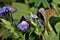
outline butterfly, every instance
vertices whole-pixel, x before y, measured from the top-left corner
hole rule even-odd
[[[46,10],[44,11],[46,16],[46,20],[48,20],[55,14],[56,10],[54,9],[48,9],[50,10]]]
[[[49,19],[55,14],[56,10],[54,9],[49,9],[42,12],[39,12],[37,13],[38,17],[42,19],[44,22],[44,26],[49,34],[50,30],[48,24]],[[44,14],[44,15],[43,16],[43,14]]]

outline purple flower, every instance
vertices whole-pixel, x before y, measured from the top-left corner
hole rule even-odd
[[[30,20],[33,21],[33,19],[34,18],[30,17]]]
[[[0,17],[2,17],[2,16],[5,12],[6,8],[5,5],[0,11]]]
[[[17,9],[9,6],[8,5],[7,10],[9,10],[9,12],[16,12]]]
[[[42,12],[46,10],[43,8],[41,8],[37,11]]]
[[[42,26],[45,24],[43,22],[39,22],[39,25]]]
[[[3,14],[5,12],[6,8],[5,6],[0,10],[0,14]]]
[[[16,12],[17,9],[9,6],[5,6],[1,9],[5,12]]]
[[[3,6],[1,10],[0,11],[0,17],[2,17],[2,15],[6,12],[16,12],[16,8],[11,7],[7,6]]]
[[[2,14],[0,14],[0,17],[2,17]]]
[[[35,14],[34,13],[33,18],[38,18],[37,14]]]
[[[22,31],[26,30],[27,28],[28,30],[29,24],[25,21],[23,21],[16,26]]]
[[[22,31],[23,31],[28,29],[29,25],[24,16],[22,16],[20,20],[20,22],[17,26],[17,28],[18,28]]]

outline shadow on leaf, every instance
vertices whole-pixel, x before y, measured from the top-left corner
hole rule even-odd
[[[55,28],[56,23],[60,22],[60,18],[58,17],[53,17],[55,16],[51,17],[49,21],[52,27],[56,34],[57,34],[57,32]]]
[[[25,0],[17,0],[14,2],[25,3]]]

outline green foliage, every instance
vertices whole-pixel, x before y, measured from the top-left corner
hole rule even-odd
[[[2,37],[7,37],[9,34],[9,32],[11,33],[13,33],[14,38],[18,38],[19,36],[17,32],[14,30],[16,30],[14,26],[13,28],[13,24],[12,26],[11,24],[8,20],[7,22],[6,20],[1,18],[0,20],[2,21],[5,27],[4,30],[2,28],[1,31],[2,29],[4,33],[5,28],[9,29],[9,31],[7,29],[8,32],[5,32],[3,35],[5,35]],[[18,32],[19,32],[19,31],[18,30]]]
[[[41,0],[43,4],[44,7],[46,8],[50,8],[50,6],[47,0]]]
[[[20,18],[22,15],[25,16],[27,17],[25,18],[29,18],[30,14],[29,15],[29,10],[27,5],[20,3],[13,3],[13,7],[18,8],[17,9],[17,12],[13,14],[14,19],[20,19]],[[16,6],[17,6],[18,7],[16,7]],[[23,12],[23,10],[24,10],[24,11]],[[26,15],[26,14],[27,14],[28,15]],[[18,17],[18,15],[19,15],[19,16]]]
[[[39,7],[40,3],[41,5],[41,0],[35,0],[35,6],[38,7]]]
[[[60,26],[59,28],[60,22],[59,22],[57,23],[56,23],[55,27],[58,33],[60,30]]]
[[[29,40],[34,40],[35,38],[31,36],[30,35]]]
[[[26,40],[26,36],[27,34],[26,33],[29,33],[28,37],[27,37],[28,40],[34,40],[35,39],[35,37],[32,37],[37,35],[40,36],[40,32],[43,31],[44,29],[43,27],[40,28],[40,26],[39,27],[37,21],[33,22],[31,21],[31,24],[33,24],[34,26],[31,26],[29,27],[28,31],[22,32],[15,26],[18,25],[19,22],[20,22],[20,19],[22,15],[30,22],[29,19],[30,19],[30,14],[33,17],[33,14],[36,9],[36,6],[38,10],[38,7],[41,8],[39,7],[41,5],[41,3],[43,4],[44,8],[51,8],[51,6],[50,5],[52,5],[52,8],[56,9],[56,13],[50,18],[50,20],[49,20],[49,26],[50,26],[51,32],[48,34],[45,28],[45,32],[43,34],[44,37],[46,40],[59,40],[59,32],[60,32],[60,14],[59,13],[60,13],[60,7],[59,8],[57,4],[60,4],[60,0],[53,0],[53,2],[52,3],[49,3],[47,0],[33,0],[33,1],[32,0],[27,0],[28,4],[22,3],[20,2],[20,3],[19,2],[15,2],[15,0],[14,1],[12,5],[13,7],[17,8],[17,12],[12,14],[13,15],[14,23],[16,24],[14,25],[9,20],[5,20],[6,19],[0,18],[1,21],[2,21],[3,24],[0,25],[2,27],[0,28],[0,37],[5,38],[5,39],[8,39],[8,35],[11,35],[9,37],[11,37],[11,38],[18,38],[19,40]],[[7,4],[11,2],[9,0],[6,0],[4,1],[4,4]],[[32,7],[29,7],[29,3],[34,3],[34,5],[32,4]],[[57,34],[55,32],[53,28],[54,27],[56,30],[57,31]],[[35,32],[35,35],[31,36],[32,35],[32,32]],[[42,15],[45,16],[45,15]],[[30,28],[30,27],[32,27]],[[7,31],[5,32],[5,31]],[[25,1],[25,0],[24,0]],[[33,34],[34,34],[34,33]],[[21,38],[20,38],[21,37]]]
[[[54,3],[59,4],[60,4],[60,0],[53,0]]]
[[[5,20],[6,19],[0,19],[4,24],[6,28],[11,29],[14,31],[14,28],[12,27],[10,22]],[[8,28],[8,26],[9,26],[9,27]]]

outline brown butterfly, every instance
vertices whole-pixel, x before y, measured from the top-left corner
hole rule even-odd
[[[48,20],[53,16],[56,11],[55,9],[48,9],[50,10],[46,10],[44,11],[46,16],[46,20]]]
[[[50,30],[48,24],[49,19],[53,16],[56,11],[55,9],[50,9],[43,11],[45,15],[46,20],[45,18],[46,22],[44,22],[44,23],[44,26],[49,34]],[[39,18],[40,18],[44,21],[44,17],[43,17],[42,13],[38,12],[37,14]]]

